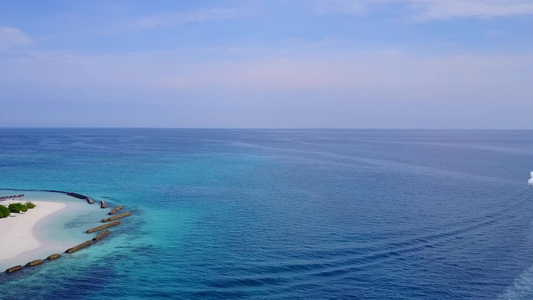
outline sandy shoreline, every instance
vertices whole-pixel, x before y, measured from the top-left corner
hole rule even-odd
[[[40,244],[34,233],[34,228],[35,224],[49,216],[67,207],[65,203],[58,202],[38,201],[31,201],[37,206],[24,213],[12,213],[9,217],[0,219],[0,232],[2,232],[3,240],[0,244],[0,261],[14,258],[25,252],[39,248]],[[7,200],[0,203],[6,206],[11,203],[20,202],[25,203],[25,201],[15,201]]]

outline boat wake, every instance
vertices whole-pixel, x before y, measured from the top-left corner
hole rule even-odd
[[[499,300],[508,300],[529,299],[533,299],[533,267],[531,267],[518,277],[515,281],[513,285],[508,288],[506,292],[498,297]]]
[[[513,284],[508,287],[505,292],[498,297],[499,300],[508,300],[529,299],[533,299],[533,266],[531,266],[521,274],[514,280]],[[530,174],[532,178],[528,181],[529,185],[533,185],[533,171]],[[530,226],[533,230],[533,222],[531,222]]]

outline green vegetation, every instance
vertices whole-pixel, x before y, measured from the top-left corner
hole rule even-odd
[[[8,207],[1,205],[0,206],[0,218],[4,218],[9,216],[12,213],[28,212],[28,209],[32,209],[36,207],[37,206],[33,203],[28,201],[26,204],[18,203],[10,203]]]
[[[8,208],[10,212],[15,213],[25,212],[29,209],[28,208],[26,205],[19,203],[13,203],[9,205]]]
[[[6,207],[2,205],[0,205],[0,218],[4,218],[9,216],[10,214],[10,210]]]

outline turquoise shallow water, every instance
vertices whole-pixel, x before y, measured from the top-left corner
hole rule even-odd
[[[533,190],[526,184],[533,166],[533,131],[414,131],[360,130],[190,130],[152,129],[0,129],[0,170],[3,175],[0,187],[18,189],[48,189],[72,191],[115,204],[122,204],[135,214],[113,231],[113,236],[90,248],[48,264],[9,276],[0,274],[0,285],[5,299],[373,299],[525,299],[533,297]]]

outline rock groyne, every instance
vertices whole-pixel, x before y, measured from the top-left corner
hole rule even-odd
[[[59,258],[60,256],[60,254],[53,254],[49,256],[48,255],[47,260],[54,260]]]
[[[18,265],[7,269],[5,272],[9,274],[20,270],[24,267],[20,265]]]
[[[28,267],[33,267],[39,265],[43,263],[43,260],[39,259],[38,259],[31,261],[26,264],[25,266]]]
[[[69,248],[64,252],[66,253],[73,253],[78,251],[91,245],[92,245],[92,240],[87,240],[89,241],[86,241],[73,247]]]
[[[132,212],[128,212],[124,213],[107,218],[103,219],[102,220],[103,224],[104,223],[115,220],[126,217],[132,214],[130,213]]]
[[[106,230],[101,233],[92,239],[93,243],[97,242],[104,238],[105,237],[110,234],[110,231],[106,229]]]
[[[89,229],[85,232],[90,233],[91,233],[105,229],[118,225],[122,222],[119,221],[115,221],[110,223],[102,225]]]
[[[109,212],[109,215],[112,215],[116,213],[122,209],[123,207],[124,206],[120,205],[119,206],[115,208]]]
[[[65,194],[72,197],[79,199],[85,200],[90,204],[94,204],[94,200],[87,196],[81,194],[70,192],[61,191],[57,190],[44,190],[42,191],[51,192]]]

